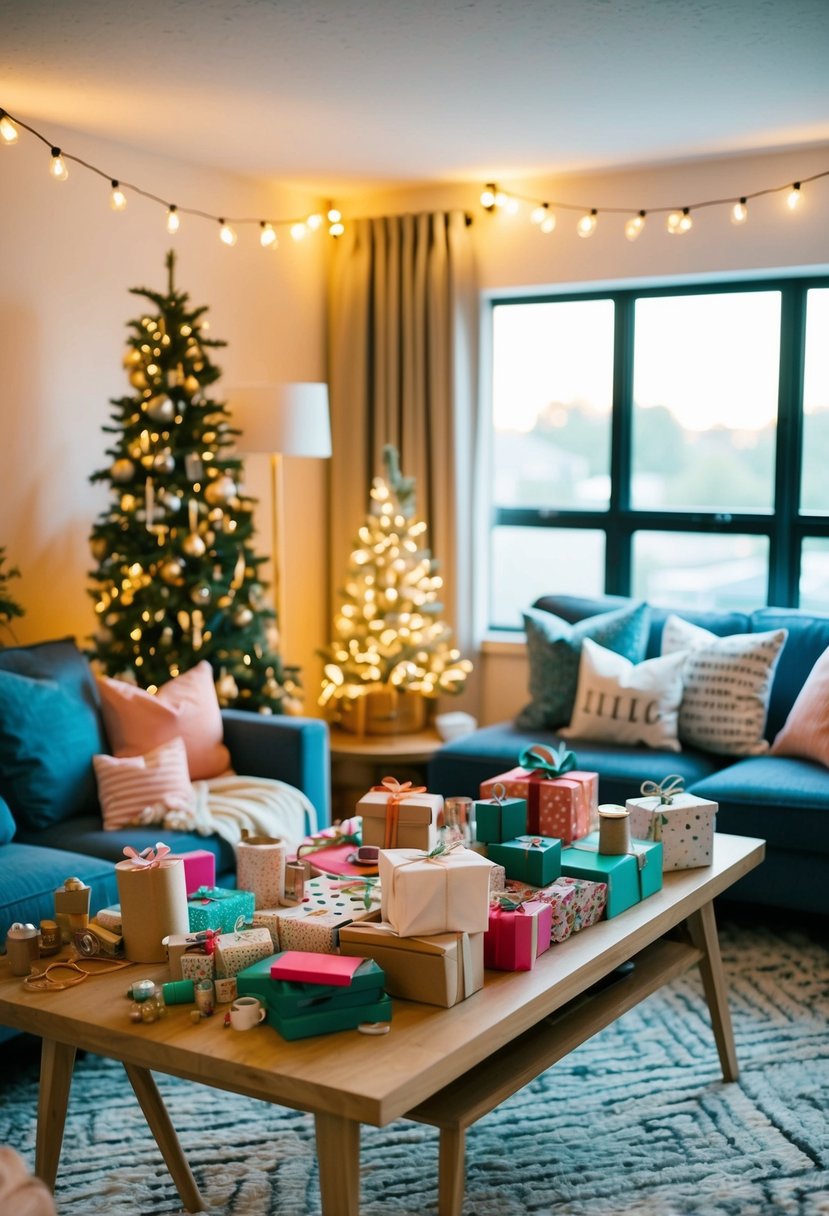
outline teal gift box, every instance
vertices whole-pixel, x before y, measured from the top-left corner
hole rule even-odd
[[[233,932],[240,918],[245,922],[252,922],[255,908],[255,897],[254,892],[203,886],[188,896],[188,915],[190,933],[210,929],[223,933]]]
[[[607,884],[606,917],[610,919],[662,889],[662,842],[631,841],[631,852],[619,855],[602,854],[598,852],[599,833],[593,832],[563,850],[561,858],[562,873],[566,876]]]
[[[392,1003],[390,997],[382,991],[377,998],[369,1003],[344,1007],[335,1007],[323,1010],[319,1009],[294,1016],[283,1016],[273,1011],[268,1012],[266,1020],[288,1041],[344,1030],[353,1029],[364,1023],[390,1022],[392,1015]]]
[[[525,798],[500,797],[474,801],[474,808],[477,840],[484,843],[499,843],[513,839],[527,831],[527,803]]]
[[[491,861],[504,866],[507,878],[516,880],[538,887],[546,886],[560,877],[562,848],[560,839],[527,835],[499,843],[488,844],[487,855]]]
[[[266,1009],[266,1020],[288,1041],[355,1027],[364,1022],[389,1021],[391,1017],[391,1003],[383,988],[385,976],[382,968],[372,959],[365,959],[354,973],[350,984],[346,986],[298,982],[272,979],[270,973],[271,966],[281,955],[277,953],[256,962],[239,973],[236,978],[238,994],[259,997]]]

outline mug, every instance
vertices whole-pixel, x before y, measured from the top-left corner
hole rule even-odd
[[[266,1011],[257,997],[249,996],[241,996],[236,999],[231,1006],[230,1013],[231,1026],[237,1030],[248,1030],[261,1023],[266,1015]]]

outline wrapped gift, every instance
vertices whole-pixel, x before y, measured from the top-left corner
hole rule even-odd
[[[380,870],[382,919],[390,924],[402,936],[425,936],[447,932],[484,932],[488,924],[490,861],[457,843],[449,846],[439,845],[429,853],[405,849],[380,851]]]
[[[607,901],[607,884],[569,876],[563,876],[547,888],[547,892],[556,892],[569,893],[572,897],[572,932],[577,932],[598,922],[603,916]]]
[[[363,922],[342,928],[340,935],[340,953],[373,959],[385,973],[385,989],[393,996],[443,1007],[451,1007],[483,987],[484,978],[483,933],[449,933],[426,936],[402,937],[388,924]]]
[[[438,817],[443,810],[444,802],[442,795],[429,794],[424,787],[415,787],[409,781],[401,783],[392,777],[385,777],[380,785],[374,787],[359,800],[356,810],[362,817],[362,843],[388,849],[411,848],[431,851],[437,843]]]
[[[186,933],[188,926],[188,909],[183,862],[170,860],[168,846],[158,842],[155,849],[146,849],[140,853],[128,846],[124,850],[128,860],[117,863],[115,868],[121,912],[125,955],[132,962],[165,962],[167,953],[162,941],[166,935]]]
[[[252,892],[214,887],[200,887],[188,896],[187,903],[190,932],[210,929],[223,933],[228,933],[234,930],[240,920],[244,923],[252,921],[255,908],[255,898]]]
[[[218,979],[237,976],[239,972],[258,960],[273,955],[273,947],[269,931],[265,928],[251,928],[236,932],[221,934],[216,937],[214,954],[215,964],[215,974]]]
[[[588,833],[597,823],[598,791],[598,773],[575,770],[576,757],[563,746],[556,750],[537,744],[523,750],[519,758],[519,766],[481,783],[480,798],[492,798],[496,785],[502,785],[510,797],[526,799],[527,805],[526,832],[557,838],[566,844]]]
[[[712,861],[715,820],[718,809],[717,803],[683,791],[683,777],[671,775],[660,783],[645,781],[641,787],[642,797],[627,799],[626,808],[630,815],[631,834],[638,839],[663,842],[663,871],[681,870],[710,865]]]
[[[505,896],[490,907],[488,929],[484,936],[484,964],[487,968],[512,971],[534,969],[536,958],[550,947],[551,939],[552,911],[550,904],[537,899],[529,901],[515,902]]]
[[[374,1024],[392,1021],[392,1005],[390,997],[382,991],[376,998],[368,1003],[340,1006],[323,1009],[316,1008],[291,1017],[286,1017],[274,1010],[268,1010],[267,1021],[288,1041],[344,1030],[351,1030],[363,1024]]]
[[[278,925],[280,915],[285,912],[285,907],[275,907],[271,908],[266,908],[256,909],[253,916],[252,923],[254,927],[265,927],[269,930],[273,946],[275,951],[279,950],[279,938]]]
[[[539,836],[525,835],[516,839],[488,845],[488,856],[492,861],[505,867],[507,878],[531,884],[538,887],[546,886],[561,875],[561,840]]]
[[[215,940],[218,936],[212,929],[191,934],[173,934],[165,936],[163,943],[172,979],[177,980],[184,978],[211,978],[214,973],[212,958]],[[204,976],[183,975],[181,960],[186,954],[211,959],[210,971]]]
[[[507,883],[505,867],[494,862],[490,870],[489,883],[490,898],[504,891]]]
[[[102,909],[97,912],[95,918],[99,924],[110,931],[118,934],[122,934],[122,919],[120,905],[116,904]]]
[[[196,981],[204,979],[213,980],[215,975],[215,967],[214,954],[192,953],[185,951],[179,959],[180,978]]]
[[[170,854],[171,858],[182,860],[184,866],[186,890],[188,894],[195,891],[201,887],[213,887],[215,883],[215,866],[216,860],[214,854],[208,850],[200,849],[176,854]]]
[[[662,888],[662,842],[631,841],[631,851],[616,855],[599,853],[599,834],[595,831],[562,851],[562,870],[564,875],[607,884],[606,916],[611,919]]]
[[[345,986],[272,979],[271,969],[283,954],[278,953],[256,962],[239,973],[236,978],[239,995],[255,995],[269,1008],[276,1009],[282,1016],[293,1016],[310,1010],[364,1004],[378,999],[384,988],[384,972],[372,959],[364,958],[353,974],[350,984]]]
[[[493,789],[492,797],[478,799],[474,804],[476,831],[476,840],[485,843],[497,843],[516,838],[527,831],[527,806],[526,799],[522,797],[509,797],[502,783],[496,783]]]
[[[281,839],[268,836],[249,835],[243,828],[241,840],[235,845],[238,887],[254,892],[255,908],[271,908],[282,903],[285,892],[285,870],[287,855],[287,844]]]
[[[338,949],[340,927],[359,920],[379,920],[381,904],[379,884],[377,878],[342,879],[318,876],[306,881],[304,902],[290,907],[258,910],[254,915],[254,924],[268,928],[275,950],[308,950],[331,955]]]
[[[237,982],[236,977],[225,977],[227,978],[214,979],[214,984],[215,998],[217,1003],[228,1003],[234,1001],[238,995]]]

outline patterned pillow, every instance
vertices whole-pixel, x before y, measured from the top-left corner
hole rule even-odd
[[[679,718],[679,737],[682,742],[713,753],[728,755],[760,755],[770,748],[764,737],[768,705],[775,668],[788,633],[785,629],[756,633],[718,636],[675,615],[669,615],[664,626],[661,648],[663,656],[682,650],[689,650],[684,675],[685,686]]]
[[[634,662],[644,659],[649,629],[649,609],[645,603],[635,603],[570,624],[555,614],[531,608],[523,613],[529,662],[529,689],[532,700],[518,715],[517,724],[522,730],[555,729],[569,722],[573,709],[579,676],[579,661],[583,639],[589,638],[604,647]]]
[[[678,712],[682,696],[682,672],[686,656],[685,651],[635,664],[586,638],[582,646],[576,701],[569,727],[560,731],[560,737],[637,745],[677,752],[681,750],[677,735]]]
[[[182,738],[177,738],[141,756],[118,758],[103,754],[94,756],[93,761],[105,830],[115,830],[139,821],[139,817],[146,808],[166,811],[184,809],[190,806],[192,799],[192,789],[189,778],[186,748]]]

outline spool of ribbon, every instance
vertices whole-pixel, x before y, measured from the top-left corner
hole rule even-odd
[[[604,855],[620,855],[630,853],[631,847],[629,813],[625,808],[615,804],[606,804],[598,806],[599,822],[599,852]]]
[[[660,783],[650,780],[646,780],[641,784],[640,791],[643,796],[649,797],[653,796],[658,798],[660,805],[670,805],[675,797],[684,793],[684,778],[678,774],[668,774]]]
[[[378,792],[387,794],[384,841],[383,848],[392,849],[397,847],[400,803],[410,794],[417,794],[426,792],[426,786],[414,786],[411,781],[400,782],[392,776],[383,778],[381,784],[372,787],[370,792]]]

